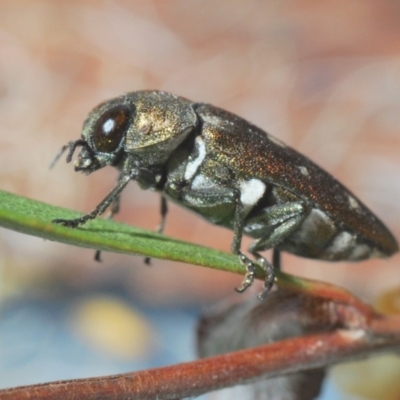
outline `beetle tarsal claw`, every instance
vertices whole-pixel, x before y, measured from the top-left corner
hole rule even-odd
[[[239,252],[239,258],[240,262],[244,265],[246,269],[246,273],[243,281],[240,287],[234,289],[238,292],[241,293],[243,292],[253,284],[255,279],[256,271],[255,263],[252,261],[246,256],[243,253]]]
[[[275,276],[274,269],[273,265],[264,258],[259,256],[255,263],[242,253],[240,251],[239,256],[240,262],[244,265],[246,269],[246,273],[243,281],[240,287],[235,289],[237,292],[242,293],[251,286],[254,282],[256,275],[256,265],[258,265],[265,271],[266,275],[264,285],[264,289],[258,296],[259,300],[264,300],[269,292],[272,288],[274,284],[275,280]]]
[[[85,223],[80,221],[82,219],[78,218],[80,219],[70,219],[72,220],[66,219],[53,219],[52,222],[53,223],[67,227],[75,228],[79,226],[80,224]]]
[[[265,271],[266,273],[266,277],[264,283],[264,289],[258,296],[259,300],[264,300],[269,292],[272,288],[274,284],[275,280],[275,275],[274,266],[264,258],[260,256],[257,260],[257,264],[261,266]]]

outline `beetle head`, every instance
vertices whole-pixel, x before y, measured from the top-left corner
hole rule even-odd
[[[110,165],[116,166],[124,156],[131,157],[133,162],[142,166],[161,165],[168,159],[171,153],[186,137],[196,126],[197,117],[188,100],[164,92],[152,91],[141,91],[130,93],[103,103],[92,110],[85,121],[82,132],[82,138],[63,147],[53,163],[54,164],[64,151],[68,149],[67,162],[71,161],[74,152],[78,146],[82,147],[75,165],[75,170],[84,172],[88,174],[105,166]]]

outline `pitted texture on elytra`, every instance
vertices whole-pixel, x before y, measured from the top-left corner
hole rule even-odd
[[[250,124],[241,118],[226,111],[207,105],[203,105],[196,110],[204,117],[203,134],[211,152],[215,155],[222,164],[229,165],[240,175],[256,178],[269,183],[282,186],[313,207],[324,211],[341,229],[355,232],[370,242],[375,243],[385,252],[391,254],[398,249],[397,243],[389,231],[375,215],[341,184],[330,175],[307,158],[289,147],[283,147],[270,139],[262,130]],[[207,124],[210,113],[216,121],[216,114],[219,118],[219,124]],[[308,174],[303,174],[306,168]]]

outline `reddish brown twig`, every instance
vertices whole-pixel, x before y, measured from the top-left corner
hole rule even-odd
[[[195,396],[221,388],[249,382],[255,379],[264,378],[325,366],[370,355],[379,351],[400,351],[400,339],[398,326],[395,331],[387,330],[385,322],[379,336],[361,331],[339,331],[286,340],[272,344],[163,368],[105,377],[57,382],[47,384],[22,387],[0,391],[0,400],[11,399],[15,400],[30,399],[86,399],[119,400],[131,398],[138,400],[151,400],[156,398],[169,399],[179,399],[189,396]],[[376,327],[381,328],[380,323],[376,320]],[[400,319],[393,324],[400,325]],[[290,359],[286,354],[291,354]],[[383,336],[382,331],[386,331]]]
[[[155,399],[179,399],[191,396],[196,396],[214,390],[239,384],[248,383],[257,379],[274,377],[280,375],[324,367],[337,363],[364,357],[383,351],[400,351],[400,317],[385,317],[378,314],[348,293],[339,289],[340,302],[334,303],[339,307],[336,315],[343,319],[341,325],[352,329],[339,329],[287,339],[270,344],[167,367],[119,375],[87,379],[65,381],[0,390],[0,400],[47,399],[86,399],[90,400]],[[333,299],[334,287],[329,285]],[[347,305],[341,302],[347,297]],[[355,320],[354,313],[359,314]],[[359,325],[353,324],[356,319]],[[341,308],[348,312],[340,312]],[[332,309],[326,311],[332,314]],[[359,306],[354,309],[354,304]]]

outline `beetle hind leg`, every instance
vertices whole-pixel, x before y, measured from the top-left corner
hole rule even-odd
[[[272,263],[275,269],[280,270],[281,270],[281,252],[275,248],[274,247],[273,252]]]
[[[258,296],[262,301],[272,288],[275,281],[275,269],[280,269],[280,252],[275,248],[301,225],[309,210],[302,202],[291,202],[293,203],[272,206],[265,209],[258,215],[246,221],[244,231],[247,233],[259,234],[259,238],[253,242],[248,251],[255,257],[255,261],[251,260],[239,251],[237,253],[241,262],[246,268],[246,273],[245,278],[241,286],[236,291],[242,292],[252,285],[255,279],[257,266],[261,267],[265,272],[264,290]],[[272,263],[260,255],[260,251],[268,250],[273,249]]]
[[[264,300],[269,292],[272,288],[275,282],[275,268],[277,268],[274,264],[272,264],[265,259],[265,258],[260,255],[258,255],[257,260],[257,264],[261,266],[264,270],[266,274],[265,280],[264,283],[264,289],[260,294],[259,292],[258,297],[260,300]],[[278,267],[279,270],[279,265]]]

